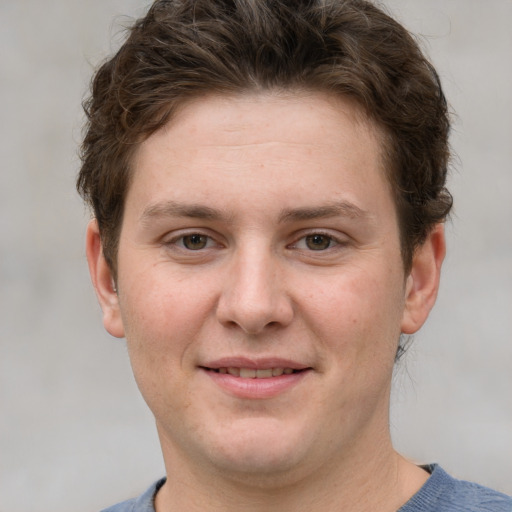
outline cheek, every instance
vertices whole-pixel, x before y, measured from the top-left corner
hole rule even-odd
[[[194,337],[194,328],[196,324],[190,314],[190,310],[186,301],[180,300],[180,294],[176,292],[157,293],[154,288],[141,295],[131,294],[130,301],[125,302],[121,301],[121,307],[125,329],[129,357],[136,383],[145,401],[156,416],[161,417],[168,413],[167,408],[174,410],[185,407],[188,400],[188,390],[184,385],[187,369],[185,362],[189,353],[189,348]],[[173,390],[170,398],[168,394],[168,388]]]
[[[341,272],[338,276],[331,279],[328,286],[319,286],[312,290],[307,299],[309,303],[307,318],[311,329],[317,333],[324,344],[329,345],[341,359],[367,359],[382,356],[394,360],[394,354],[400,333],[401,318],[404,305],[401,276],[389,269],[385,269],[381,272],[372,272],[362,268],[346,273]]]
[[[172,373],[182,372],[188,360],[189,349],[205,321],[208,314],[208,296],[196,288],[192,294],[190,287],[178,278],[171,279],[159,273],[146,273],[143,278],[135,276],[130,280],[124,282],[125,288],[120,287],[120,307],[126,334],[127,344],[133,369],[137,379],[156,380],[156,376],[166,372],[165,378],[173,378]]]

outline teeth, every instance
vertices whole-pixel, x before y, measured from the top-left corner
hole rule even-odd
[[[261,378],[261,379],[274,377],[284,375],[282,374],[288,375],[293,373],[295,371],[291,368],[279,368],[257,369],[245,368],[229,367],[227,368],[223,367],[216,370],[221,374],[227,374],[238,377],[243,378]]]
[[[267,378],[272,377],[272,369],[269,369],[259,370],[259,368],[256,372],[256,378]]]
[[[244,368],[241,368],[240,370],[240,374],[239,374],[241,378],[255,378],[257,374],[257,370]]]

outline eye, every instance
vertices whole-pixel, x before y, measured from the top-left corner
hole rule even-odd
[[[308,249],[316,251],[319,251],[327,249],[332,246],[334,242],[332,238],[326,235],[322,234],[313,234],[305,237],[305,243]]]
[[[195,233],[183,236],[179,240],[184,248],[194,251],[200,250],[206,248],[211,245],[211,241],[209,237],[205,235],[198,233]]]
[[[335,247],[341,244],[340,242],[332,236],[324,233],[311,233],[311,234],[304,236],[297,241],[293,246],[294,248],[306,251],[324,251]]]
[[[178,235],[171,239],[167,241],[165,241],[165,245],[169,248],[175,248],[188,251],[198,251],[210,248],[215,246],[215,241],[209,236],[202,233],[189,233],[187,234]]]
[[[160,245],[165,251],[166,257],[169,257],[179,262],[188,263],[198,263],[210,260],[218,255],[218,251],[226,247],[222,242],[222,238],[214,232],[210,234],[209,230],[197,231],[190,229],[184,229],[182,230],[177,230],[168,234],[161,240]]]

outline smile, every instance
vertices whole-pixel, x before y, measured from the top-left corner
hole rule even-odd
[[[313,368],[291,361],[280,360],[266,361],[251,361],[244,358],[228,358],[199,367],[223,392],[240,399],[269,399],[291,390],[310,375],[312,374]]]
[[[281,376],[282,375],[289,375],[298,371],[291,368],[276,368],[256,369],[250,368],[228,367],[221,367],[217,369],[209,369],[212,371],[222,374],[226,374],[245,379],[263,379]]]

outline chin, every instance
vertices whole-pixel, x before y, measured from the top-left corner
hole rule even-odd
[[[272,419],[253,419],[235,422],[219,436],[215,436],[216,438],[209,450],[209,455],[213,463],[221,470],[231,473],[269,480],[278,476],[288,474],[301,465],[302,461],[308,457],[308,448],[313,449],[307,435],[302,434],[297,428],[288,428],[280,422]]]

